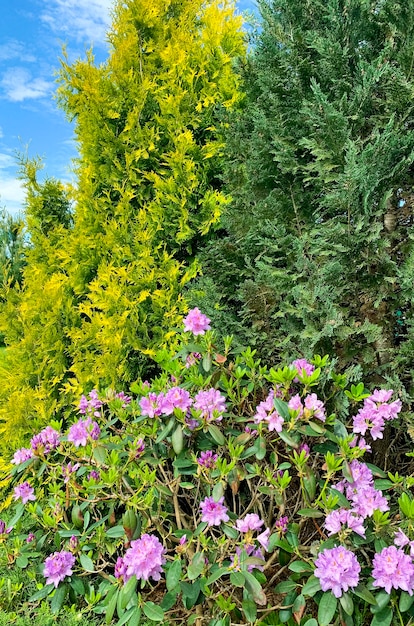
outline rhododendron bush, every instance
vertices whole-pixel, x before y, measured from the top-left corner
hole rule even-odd
[[[0,547],[2,562],[25,571],[36,583],[37,590],[21,600],[35,607],[49,601],[54,612],[71,605],[101,616],[103,622],[134,625],[152,623],[227,626],[234,624],[306,624],[310,626],[407,623],[414,615],[414,504],[410,495],[414,479],[387,472],[369,463],[371,444],[382,437],[388,422],[397,419],[402,405],[390,389],[365,390],[363,384],[349,385],[345,377],[334,372],[328,357],[298,360],[279,368],[258,362],[250,349],[234,353],[230,337],[219,347],[208,318],[195,308],[184,320],[179,353],[171,354],[164,350],[157,355],[160,375],[152,381],[137,381],[129,391],[94,389],[80,399],[71,424],[54,421],[13,454],[9,492],[4,494],[4,520],[0,521]]]

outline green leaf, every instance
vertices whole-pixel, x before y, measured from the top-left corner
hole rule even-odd
[[[353,593],[362,599],[370,604],[374,605],[378,604],[376,598],[364,585],[360,584],[358,586],[353,589]]]
[[[137,606],[136,606],[130,616],[128,622],[128,626],[139,626],[141,622],[141,608]]]
[[[107,460],[108,453],[106,447],[98,445],[99,446],[94,447],[93,452],[93,456],[96,461],[97,461],[98,465],[102,465],[106,464]]]
[[[337,605],[338,603],[336,598],[331,592],[327,592],[322,595],[319,603],[318,612],[318,620],[319,626],[328,626],[331,622],[337,610]]]
[[[211,575],[207,580],[206,582],[206,586],[208,586],[212,584],[224,575],[229,574],[229,572],[228,568],[220,567],[222,568],[219,568],[214,572]]]
[[[245,583],[245,578],[242,572],[233,571],[230,575],[230,583],[237,587],[244,587]]]
[[[71,588],[74,590],[77,595],[83,596],[85,593],[85,587],[83,583],[82,579],[76,576],[72,576],[70,583]]]
[[[321,590],[320,582],[318,578],[316,576],[312,575],[311,575],[302,589],[302,594],[307,596],[312,597],[319,591]]]
[[[180,559],[175,559],[171,564],[167,571],[166,578],[166,586],[169,591],[175,588],[178,584],[180,580],[182,572],[182,567]]]
[[[191,563],[188,568],[187,573],[189,580],[194,580],[199,577],[205,567],[205,557],[203,553],[196,553],[193,558]]]
[[[247,571],[243,571],[246,581],[246,588],[251,595],[253,600],[257,604],[261,605],[265,605],[267,601],[266,596],[260,584],[253,574]]]
[[[273,401],[274,407],[276,408],[277,412],[285,421],[289,421],[290,419],[290,415],[289,411],[288,404],[279,398],[275,397]]]
[[[158,444],[165,439],[173,428],[176,422],[175,418],[173,417],[161,431],[158,435],[156,439],[155,443]]]
[[[371,626],[390,626],[393,618],[393,612],[390,607],[386,607],[382,609],[382,610],[375,614],[371,622]]]
[[[171,438],[171,441],[174,452],[178,455],[182,452],[184,445],[184,443],[183,430],[181,425],[179,425],[175,430]]]
[[[15,562],[18,568],[22,569],[26,568],[29,563],[29,559],[25,555],[21,555],[17,557]]]
[[[126,608],[129,602],[135,593],[136,592],[137,580],[134,574],[121,589],[119,596],[118,605],[122,611]]]
[[[293,604],[292,609],[292,613],[296,613],[300,611],[306,604],[306,600],[302,594],[298,595]]]
[[[107,625],[111,622],[117,605],[118,595],[120,590],[116,589],[114,594],[110,597],[106,610],[105,615],[105,622]]]
[[[37,591],[29,598],[28,602],[36,602],[45,598],[52,592],[54,588],[55,588],[53,583],[46,585]]]
[[[61,608],[64,602],[67,593],[68,587],[65,582],[57,587],[51,601],[51,610],[53,614],[57,614]]]
[[[130,626],[130,620],[131,618],[137,610],[138,609],[141,616],[141,612],[139,608],[140,607],[134,606],[128,609],[122,616],[117,623],[116,626],[122,626],[128,622],[128,626]]]
[[[85,571],[93,573],[95,570],[93,562],[90,557],[83,553],[81,553],[80,556],[80,560],[81,564]]]
[[[160,622],[164,621],[165,614],[162,608],[153,602],[148,601],[143,604],[143,610],[146,616],[151,620],[156,622]]]
[[[165,611],[167,611],[171,609],[175,604],[177,600],[178,594],[178,589],[173,590],[175,591],[168,591],[164,596],[160,604],[161,608]]]
[[[9,527],[14,527],[23,515],[25,509],[25,505],[23,503],[19,503],[16,508],[15,513],[15,514],[8,524]]]
[[[350,616],[353,614],[354,610],[354,604],[352,600],[352,597],[346,592],[342,594],[342,595],[339,599],[341,605],[346,614]]]
[[[374,613],[378,613],[380,612],[389,605],[390,601],[390,594],[389,594],[384,590],[376,594],[375,598],[375,602],[370,608],[371,612]]]
[[[297,585],[297,583],[291,580],[284,580],[286,581],[282,581],[276,585],[275,590],[276,593],[285,594],[290,592],[296,589]]]
[[[257,440],[257,450],[256,455],[255,455],[258,460],[262,460],[265,458],[266,454],[266,441],[264,438],[260,437]]]
[[[299,444],[291,437],[286,432],[282,430],[279,434],[279,437],[288,445],[293,448],[297,448]]]
[[[106,537],[111,538],[120,538],[125,536],[125,531],[123,527],[123,526],[118,525],[113,527],[106,529],[105,534]]]
[[[213,424],[209,424],[207,429],[209,433],[217,445],[224,445],[225,441],[224,435],[223,434],[217,426],[217,425]]]
[[[220,480],[214,487],[212,491],[212,496],[215,502],[218,502],[223,495],[224,493],[224,488],[222,483]]]
[[[414,596],[412,595],[410,596],[407,592],[403,591],[402,591],[400,596],[399,603],[399,610],[402,612],[406,612],[412,605],[414,601]]]
[[[247,599],[242,601],[242,609],[245,617],[248,623],[253,623],[256,621],[257,615],[257,608],[255,602]]]
[[[292,571],[298,573],[313,571],[313,570],[312,566],[307,563],[303,561],[293,561],[293,562],[289,564],[288,568]]]
[[[314,518],[319,518],[323,517],[323,513],[321,511],[314,509],[305,508],[298,511],[298,514],[305,517]]]

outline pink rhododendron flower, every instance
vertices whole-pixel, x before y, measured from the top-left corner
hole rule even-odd
[[[205,467],[209,469],[213,468],[215,465],[217,461],[218,457],[218,455],[213,453],[211,450],[207,450],[209,451],[205,451],[201,452],[199,458],[197,459],[197,463],[201,466]]]
[[[336,489],[345,494],[347,498],[352,504],[352,511],[364,518],[371,516],[376,509],[384,512],[389,510],[388,501],[383,495],[381,491],[374,488],[374,481],[372,473],[366,465],[357,460],[353,460],[348,466],[355,481],[351,482],[344,479],[335,485]]]
[[[264,523],[257,514],[253,513],[252,514],[248,514],[242,519],[238,519],[235,526],[239,532],[246,533],[250,531],[260,530]]]
[[[50,426],[48,426],[32,438],[30,442],[32,450],[36,454],[46,454],[50,453],[53,449],[57,448],[60,442],[60,433],[58,432]]]
[[[14,500],[18,500],[20,497],[24,505],[29,501],[35,501],[36,499],[33,488],[27,481],[22,483],[14,488]]]
[[[329,513],[326,517],[324,525],[328,532],[328,536],[338,533],[342,530],[342,526],[347,526],[349,529],[363,537],[365,537],[365,529],[363,525],[364,518],[353,511],[348,509],[339,509]]]
[[[207,497],[200,503],[200,507],[202,515],[201,520],[206,523],[210,526],[219,525],[223,522],[229,521],[229,517],[227,514],[227,507],[223,505],[224,497],[222,497],[216,502],[213,497]]]
[[[293,360],[292,365],[296,370],[298,373],[298,377],[302,377],[304,373],[305,375],[309,376],[314,372],[315,368],[314,366],[305,359],[298,359],[294,361]],[[294,382],[299,382],[299,378],[295,377]]]
[[[191,405],[193,401],[190,396],[189,392],[181,387],[177,386],[172,388],[168,390],[163,399],[160,407],[161,409],[161,413],[165,415],[171,415],[176,407],[185,413]]]
[[[147,581],[151,578],[156,581],[160,580],[163,571],[162,566],[166,561],[164,556],[165,550],[159,539],[155,535],[143,534],[140,539],[135,540],[131,542],[131,546],[126,552],[123,558],[123,567],[126,567],[126,572],[123,576],[124,582],[134,574],[138,579]]]
[[[201,354],[197,352],[194,352],[187,355],[186,360],[185,366],[187,369],[196,364],[201,358]]]
[[[375,554],[373,560],[373,569],[372,574],[374,579],[373,584],[376,587],[380,587],[385,589],[387,593],[390,593],[392,588],[397,589],[402,589],[412,595],[414,587],[414,565],[410,556],[405,554],[403,550],[392,546],[384,548],[380,553]]]
[[[266,551],[268,550],[270,541],[270,530],[271,529],[267,528],[262,533],[257,536],[257,540]]]
[[[69,482],[71,475],[79,469],[80,465],[79,463],[74,464],[73,466],[71,462],[70,461],[67,465],[63,465],[62,467],[62,471],[64,478],[64,482],[65,484]]]
[[[263,561],[263,565],[259,564],[260,563],[254,564],[251,563],[247,565],[247,571],[252,572],[255,568],[263,572],[265,563],[264,556],[261,548],[255,548],[252,544],[248,544],[244,546],[244,550],[239,546],[236,547],[236,555],[231,557],[231,569],[235,571],[242,571],[243,560],[249,557],[253,557],[262,561]]]
[[[204,335],[206,330],[210,330],[210,319],[206,315],[202,314],[197,307],[190,310],[186,317],[183,319],[184,325],[184,330],[191,332],[195,335]]]
[[[140,399],[139,403],[141,410],[141,414],[145,416],[145,415],[151,418],[161,415],[161,408],[164,397],[164,393],[157,394],[150,392],[148,396],[144,396]]]
[[[410,543],[409,539],[404,532],[400,529],[396,532],[396,533],[394,537],[394,544],[399,547],[404,547]]]
[[[291,397],[288,403],[288,407],[289,409],[294,411],[298,411],[298,417],[302,417],[304,408],[299,394],[295,394],[295,395]]]
[[[401,409],[401,401],[397,400],[388,404],[388,401],[393,394],[393,390],[375,390],[372,395],[365,399],[363,407],[359,410],[357,414],[353,419],[353,432],[365,435],[368,430],[374,440],[383,438],[383,433],[385,422],[396,418]]]
[[[52,582],[56,588],[65,577],[73,575],[72,568],[75,562],[75,556],[70,552],[62,550],[63,551],[57,552],[46,558],[44,565],[44,571],[43,573],[46,578],[46,584],[51,584]]]
[[[226,409],[225,398],[218,389],[211,388],[208,390],[200,390],[195,397],[193,408],[201,412],[201,417],[205,420],[209,422],[213,420],[220,421],[222,420],[222,413],[224,413]]]
[[[13,458],[11,461],[12,464],[18,465],[33,457],[34,456],[33,449],[31,448],[22,448],[17,450],[14,454]]]
[[[351,551],[340,546],[330,549],[325,549],[320,553],[315,561],[316,568],[313,574],[320,580],[320,584],[323,591],[331,591],[337,599],[341,597],[343,593],[357,586],[359,581],[359,574],[361,569],[356,557]]]
[[[281,516],[275,523],[275,530],[280,534],[284,534],[287,532],[288,526],[288,517],[286,516]]]
[[[272,389],[264,401],[260,402],[256,409],[256,412],[253,418],[256,424],[265,421],[268,425],[268,430],[271,431],[281,432],[284,420],[277,412],[274,406],[274,392]]]
[[[304,403],[305,408],[312,413],[312,416],[324,422],[326,419],[326,415],[323,403],[322,401],[318,400],[317,395],[313,393],[305,397]]]
[[[97,440],[100,435],[100,429],[96,421],[91,421],[93,420],[89,417],[84,420],[80,419],[70,427],[68,434],[68,441],[72,442],[75,447],[83,446],[87,445],[88,441],[93,440]]]

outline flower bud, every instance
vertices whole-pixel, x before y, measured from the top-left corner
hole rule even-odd
[[[79,529],[83,527],[84,517],[81,509],[79,505],[75,505],[72,509],[71,516],[72,522],[75,527]]]
[[[122,524],[129,541],[131,541],[137,526],[137,517],[135,512],[131,508],[124,513],[122,520]]]

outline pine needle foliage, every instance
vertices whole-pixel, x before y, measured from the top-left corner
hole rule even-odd
[[[75,166],[76,184],[71,194],[73,213],[70,225],[60,218],[58,231],[54,225],[54,203],[41,203],[46,214],[41,216],[36,194],[28,195],[32,249],[22,294],[15,292],[9,296],[10,306],[18,311],[5,326],[16,325],[16,330],[8,330],[11,351],[24,369],[25,387],[21,387],[23,372],[9,371],[9,401],[1,410],[5,413],[13,402],[30,405],[30,413],[49,418],[60,409],[59,393],[78,395],[95,387],[126,387],[140,375],[150,375],[155,347],[174,343],[175,327],[188,307],[182,295],[184,287],[200,270],[194,253],[215,227],[227,200],[221,191],[219,177],[223,152],[222,111],[230,110],[240,100],[239,78],[234,69],[234,59],[244,53],[244,34],[231,2],[191,0],[127,0],[114,4],[112,27],[108,35],[111,50],[106,62],[97,66],[91,51],[85,59],[71,63],[63,57],[58,90],[58,101],[74,124],[79,153]],[[13,410],[4,424],[6,441],[16,426]],[[19,414],[28,429],[28,411],[23,407]],[[51,189],[43,187],[38,194],[50,196]],[[21,319],[24,310],[28,322]]]
[[[223,215],[221,236],[203,252],[204,277],[192,289],[192,299],[226,332],[243,328],[238,341],[255,344],[262,356],[285,359],[315,353],[336,355],[341,367],[352,367],[375,385],[386,377],[403,393],[413,390],[413,292],[414,56],[414,13],[405,0],[264,0],[260,2],[262,20],[249,60],[241,67],[246,95],[241,112],[229,126],[226,171],[227,190],[234,199]],[[216,310],[208,303],[217,301]]]

